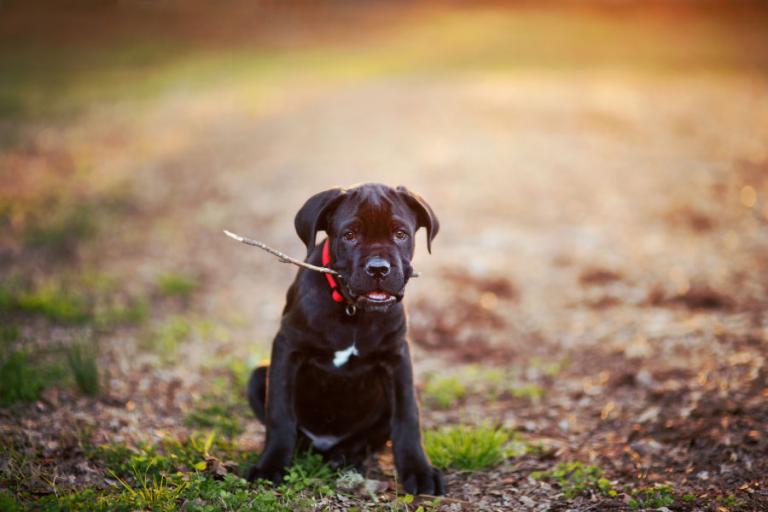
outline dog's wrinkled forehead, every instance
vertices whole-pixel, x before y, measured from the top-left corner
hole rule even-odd
[[[413,229],[416,222],[416,215],[395,189],[381,185],[367,185],[348,190],[346,196],[334,213],[333,218],[333,226],[338,230],[353,228],[358,230],[369,236],[380,236],[385,237],[391,234],[392,229],[404,224]]]
[[[325,231],[331,234],[340,234],[342,229],[353,228],[368,236],[367,230],[371,229],[376,235],[397,229],[408,229],[411,233],[424,226],[427,232],[427,248],[431,253],[431,243],[439,229],[439,223],[432,209],[422,197],[401,186],[394,188],[380,184],[369,183],[346,189],[337,187],[320,192],[309,198],[297,213],[294,222],[296,232],[306,246],[309,255],[315,247],[315,238],[318,231]]]

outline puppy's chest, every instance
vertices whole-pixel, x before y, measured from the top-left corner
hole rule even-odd
[[[335,337],[331,340],[324,340],[311,353],[309,360],[312,364],[332,373],[355,373],[368,370],[373,366],[379,365],[386,357],[386,351],[375,337],[364,333],[353,333],[348,336],[342,337]]]

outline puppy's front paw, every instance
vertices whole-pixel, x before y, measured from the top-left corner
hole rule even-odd
[[[437,496],[445,494],[443,478],[441,472],[437,469],[430,465],[426,465],[417,469],[411,469],[403,471],[401,475],[403,486],[406,492],[414,495],[421,494]]]
[[[284,474],[284,468],[270,465],[255,464],[248,469],[246,478],[250,483],[260,479],[271,481],[273,484],[277,485],[282,482]]]

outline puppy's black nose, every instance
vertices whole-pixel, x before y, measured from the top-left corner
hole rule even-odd
[[[369,260],[366,265],[365,270],[368,275],[372,277],[379,278],[385,277],[389,274],[391,267],[389,262],[382,258],[378,257],[374,257]]]

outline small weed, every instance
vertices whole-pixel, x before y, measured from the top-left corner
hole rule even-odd
[[[522,386],[510,388],[509,392],[513,397],[537,402],[541,400],[545,394],[545,389],[539,385],[533,384],[528,384]]]
[[[440,499],[438,498],[428,502],[422,501],[418,506],[414,505],[415,497],[410,494],[398,495],[387,505],[380,509],[390,512],[431,512],[436,510],[440,503]]]
[[[427,382],[424,388],[424,397],[426,401],[441,409],[447,409],[457,405],[460,400],[466,396],[467,392],[466,386],[456,377],[446,377],[432,376]]]
[[[566,356],[554,362],[548,362],[539,357],[532,357],[528,363],[528,368],[547,377],[555,377],[570,366],[570,359]]]
[[[156,280],[156,285],[161,295],[168,296],[173,296],[188,297],[197,289],[199,285],[196,279],[182,274],[170,272],[159,276]]]
[[[57,369],[43,369],[31,363],[26,352],[18,350],[0,352],[0,406],[8,406],[18,402],[26,402],[36,400],[43,389],[61,376]]]
[[[696,501],[696,497],[694,494],[690,493],[685,493],[681,498],[682,501],[686,503],[691,503]]]
[[[95,345],[91,342],[81,341],[74,344],[68,348],[66,354],[68,364],[73,376],[78,389],[83,393],[90,396],[94,396],[98,394],[100,390],[99,372],[96,360],[97,356],[97,351]]]
[[[733,495],[724,495],[726,496],[721,496],[717,498],[717,502],[722,505],[726,507],[738,507],[743,505],[743,503]]]
[[[636,489],[631,492],[632,498],[629,503],[632,508],[654,508],[665,507],[674,503],[675,499],[672,486],[665,484],[656,484],[652,486]]]
[[[6,490],[0,490],[0,510],[7,512],[15,512],[23,510],[21,504],[17,501],[15,497],[10,491]]]
[[[424,443],[425,449],[435,467],[444,468],[452,467],[458,469],[474,471],[499,464],[506,458],[505,447],[510,439],[509,433],[502,429],[484,425],[479,426],[456,426],[444,427],[436,431],[427,431],[424,435]]]
[[[542,472],[532,472],[531,477],[535,479],[552,481],[562,489],[565,497],[569,499],[596,491],[606,496],[612,497],[618,494],[609,480],[603,476],[603,471],[599,467],[575,461],[561,463],[550,470]]]

